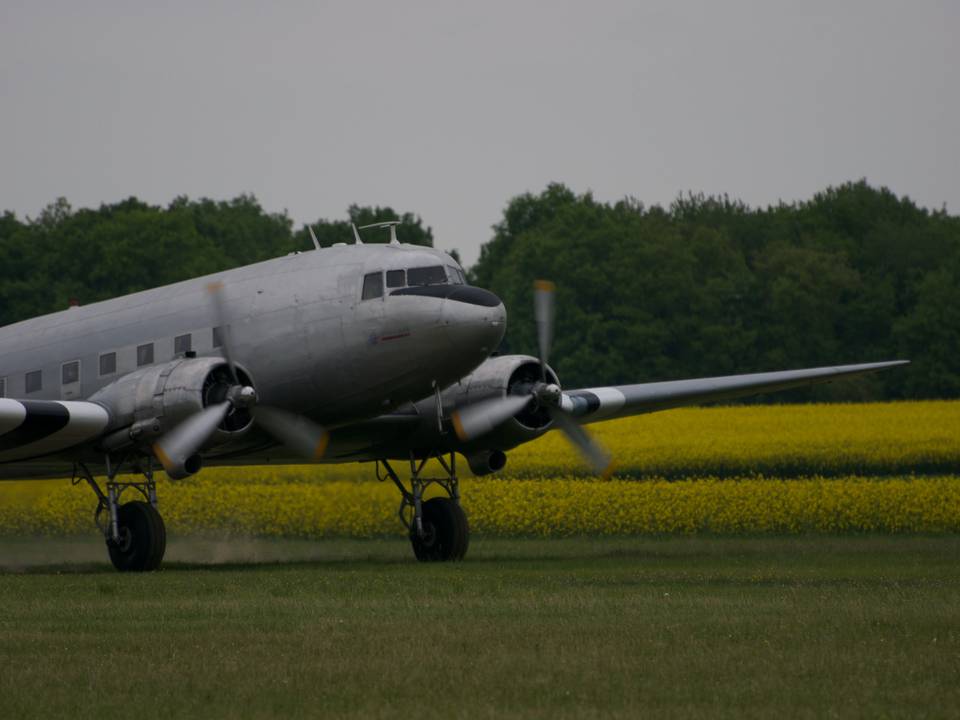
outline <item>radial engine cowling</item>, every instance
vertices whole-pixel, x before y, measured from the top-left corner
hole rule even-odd
[[[531,387],[542,379],[540,362],[534,357],[523,355],[506,355],[489,358],[470,375],[448,390],[454,397],[444,397],[444,405],[447,412],[489,399],[509,395],[528,395]],[[488,433],[466,444],[460,451],[469,457],[482,458],[474,454],[492,450],[505,451],[536,438],[545,433],[551,427],[551,418],[547,411],[533,403]],[[547,366],[547,382],[558,383],[557,375]],[[478,461],[470,464],[480,467],[487,463]],[[490,472],[500,468],[491,468]]]
[[[110,411],[112,432],[103,440],[104,448],[111,451],[130,445],[148,446],[152,440],[169,431],[188,418],[209,405],[223,402],[230,387],[233,383],[227,363],[222,358],[181,358],[162,364],[143,368],[120,378],[91,397],[90,401],[104,405]],[[236,438],[247,431],[253,423],[248,409],[233,408],[204,447],[212,447]],[[239,381],[244,385],[252,385],[249,376],[238,366]]]

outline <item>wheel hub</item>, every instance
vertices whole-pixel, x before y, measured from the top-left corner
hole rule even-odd
[[[432,523],[428,522],[424,522],[422,525],[422,532],[420,539],[426,547],[431,547],[435,544],[437,535],[436,534],[436,529]]]
[[[133,536],[129,528],[122,526],[118,530],[118,538],[116,542],[116,545],[119,550],[124,553],[128,553],[131,549],[133,542]]]

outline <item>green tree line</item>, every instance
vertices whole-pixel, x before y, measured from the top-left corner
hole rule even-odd
[[[795,398],[858,399],[960,396],[960,221],[943,210],[932,211],[862,181],[827,189],[807,201],[755,209],[727,197],[683,196],[666,208],[629,199],[607,204],[554,183],[540,193],[512,197],[470,273],[472,281],[499,294],[507,304],[510,320],[502,352],[536,352],[531,283],[538,277],[557,282],[557,328],[551,360],[566,387],[635,382],[899,358],[914,360],[910,368],[814,389]],[[33,218],[21,219],[7,211],[0,218],[0,325],[64,308],[72,298],[86,303],[313,247],[306,226],[296,228],[286,213],[266,213],[253,196],[245,195],[225,201],[179,197],[164,208],[132,198],[95,209],[74,209],[62,198]],[[321,245],[352,241],[351,226],[398,218],[400,241],[433,246],[433,232],[413,213],[353,205],[342,219],[311,222]],[[364,241],[386,241],[386,232],[367,233]]]
[[[904,358],[913,360],[911,367],[797,393],[793,398],[854,399],[953,397],[960,395],[960,218],[918,207],[910,200],[859,181],[828,189],[805,202],[754,209],[727,197],[686,195],[667,208],[646,206],[630,198],[609,205],[555,183],[540,193],[513,197],[471,272],[473,281],[500,294],[511,312],[505,350],[532,352],[536,346],[530,284],[535,277],[550,278],[557,283],[557,326],[551,361],[566,387],[660,380]]]

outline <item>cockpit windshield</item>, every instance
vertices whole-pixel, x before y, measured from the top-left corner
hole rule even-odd
[[[389,270],[385,272],[386,285],[387,290],[400,289],[407,287],[446,285],[467,285],[463,271],[459,267],[451,265],[444,266],[438,265],[424,267]],[[384,271],[364,274],[361,300],[367,300],[384,297]]]
[[[447,284],[448,280],[447,275],[443,266],[428,266],[430,267],[410,268],[407,272],[407,284],[410,286],[421,286],[430,285]]]

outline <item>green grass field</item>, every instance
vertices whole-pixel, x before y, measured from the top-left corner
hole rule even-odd
[[[960,696],[960,537],[851,536],[844,537],[475,540],[468,561],[453,565],[418,565],[403,541],[172,540],[164,571],[140,576],[114,573],[97,539],[0,540],[0,717],[421,717],[918,717],[956,717]]]

